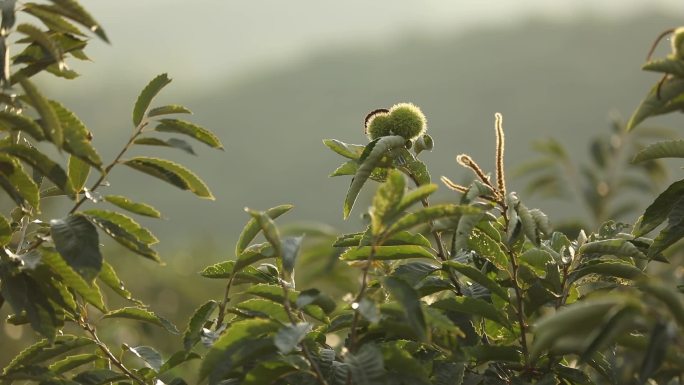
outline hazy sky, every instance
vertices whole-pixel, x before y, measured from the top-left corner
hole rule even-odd
[[[100,85],[107,78],[118,82],[123,76],[140,83],[159,72],[167,71],[182,84],[200,88],[218,77],[225,78],[257,71],[274,63],[282,64],[298,60],[326,48],[366,41],[369,46],[387,44],[412,34],[436,34],[446,31],[458,31],[475,27],[517,22],[531,18],[549,18],[561,21],[588,14],[620,18],[648,9],[657,9],[684,14],[684,2],[680,0],[433,0],[408,1],[386,0],[349,0],[339,1],[317,0],[191,0],[131,0],[101,1],[83,0],[82,2],[103,25],[112,42],[111,47],[96,41],[88,52],[99,65],[84,67],[82,85],[86,88],[95,78]]]

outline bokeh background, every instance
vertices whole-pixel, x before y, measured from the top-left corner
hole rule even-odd
[[[337,232],[358,228],[362,219],[355,213],[348,222],[342,221],[342,202],[350,179],[326,177],[341,161],[320,142],[326,137],[364,144],[363,119],[368,111],[405,101],[419,105],[428,116],[429,132],[437,143],[434,151],[423,156],[435,179],[442,175],[464,182],[467,174],[456,166],[455,156],[466,151],[490,170],[493,162],[494,112],[503,112],[507,141],[507,164],[510,169],[534,156],[529,143],[536,139],[554,137],[566,146],[577,160],[585,157],[590,136],[608,131],[610,115],[621,114],[626,120],[658,76],[639,70],[652,41],[662,30],[682,24],[684,5],[680,0],[504,0],[418,1],[374,0],[318,1],[147,0],[85,1],[81,3],[100,21],[113,44],[94,41],[88,53],[95,63],[72,63],[82,77],[74,81],[46,78],[38,80],[51,98],[59,99],[78,114],[95,135],[94,142],[105,159],[111,159],[129,137],[131,108],[140,89],[156,74],[167,71],[174,80],[158,101],[187,105],[195,114],[192,120],[215,131],[226,147],[223,153],[195,146],[198,157],[161,150],[145,153],[173,158],[195,170],[210,186],[217,200],[203,201],[122,169],[113,171],[107,193],[123,194],[154,205],[166,215],[164,221],[141,221],[162,239],[158,249],[167,262],[163,268],[131,255],[115,245],[108,246],[107,258],[116,265],[127,285],[155,310],[183,327],[192,310],[206,299],[221,297],[221,284],[203,281],[196,273],[205,265],[233,257],[234,243],[247,217],[242,208],[264,209],[287,202],[296,206],[280,223],[322,223]],[[34,336],[20,327],[0,326],[0,365]],[[107,337],[132,343],[154,337],[151,330],[126,327]],[[543,208],[552,218],[573,215],[562,202],[533,199],[527,205]],[[167,338],[150,343],[172,351],[180,341]],[[676,128],[681,120],[653,120]],[[449,192],[442,188],[437,198],[449,199]],[[365,194],[357,207],[369,203]]]

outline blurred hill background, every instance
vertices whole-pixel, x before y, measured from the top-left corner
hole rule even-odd
[[[247,217],[242,207],[261,209],[289,202],[296,208],[279,222],[320,221],[341,230],[358,228],[360,209],[369,201],[365,195],[347,224],[342,221],[342,203],[350,178],[326,178],[342,161],[321,144],[324,137],[364,144],[363,119],[368,111],[408,100],[420,106],[427,115],[429,131],[437,143],[433,152],[422,155],[437,180],[441,174],[460,181],[467,175],[455,163],[455,155],[468,151],[484,167],[492,169],[494,148],[494,112],[503,112],[507,141],[507,162],[510,170],[532,156],[529,143],[536,138],[556,137],[579,159],[585,155],[588,136],[609,130],[608,113],[618,111],[626,119],[658,77],[639,70],[651,42],[663,30],[680,24],[684,8],[675,1],[558,2],[554,7],[545,1],[497,2],[453,2],[427,1],[401,7],[391,1],[330,3],[309,0],[293,5],[277,1],[255,2],[204,1],[200,2],[131,0],[115,2],[83,2],[109,33],[114,46],[95,43],[90,55],[97,63],[74,66],[84,77],[72,82],[42,78],[49,96],[63,100],[94,131],[96,147],[110,160],[131,132],[130,111],[139,90],[157,73],[168,71],[174,80],[158,101],[184,104],[196,113],[193,120],[215,131],[227,149],[222,153],[195,146],[198,157],[156,149],[144,154],[170,157],[196,171],[210,186],[217,201],[201,201],[184,192],[170,192],[125,169],[113,171],[109,193],[123,194],[158,207],[168,220],[143,222],[161,238],[159,249],[168,264],[164,269],[143,261],[143,266],[125,267],[136,257],[113,258],[124,279],[147,302],[182,326],[200,299],[219,296],[221,284],[203,283],[195,273],[204,265],[233,257],[234,242]],[[542,207],[552,217],[569,214],[555,203],[528,201],[528,206]],[[22,337],[16,326],[0,331],[0,342]],[[121,247],[112,246],[110,254],[126,254]],[[164,280],[178,280],[179,286],[171,289]],[[449,197],[444,187],[438,197]]]

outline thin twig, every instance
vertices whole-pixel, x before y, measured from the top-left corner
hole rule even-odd
[[[497,191],[497,190],[492,184],[488,177],[481,168],[469,155],[465,154],[461,154],[456,157],[457,162],[461,165],[472,170],[478,177],[483,183],[492,188],[492,190]]]
[[[85,320],[81,320],[81,327],[89,333],[92,337],[100,349],[109,359],[113,364],[117,367],[127,376],[132,380],[141,385],[146,385],[146,383],[123,364],[123,362],[116,357],[109,349],[106,344],[101,341],[98,336],[94,327]]]
[[[137,137],[141,134],[148,123],[148,120],[143,120],[136,128],[133,135],[131,136],[126,144],[110,164],[107,165],[103,170],[100,176],[93,185],[90,189],[90,192],[93,192],[99,188],[106,178],[113,167],[117,165],[123,156],[130,148]],[[85,194],[73,207],[69,212],[69,214],[73,214],[88,198]]]
[[[226,286],[223,300],[219,305],[218,314],[216,324],[214,329],[218,331],[223,322],[226,312],[226,307],[230,300],[230,295],[229,297],[231,287],[234,279],[234,272],[230,277]]]

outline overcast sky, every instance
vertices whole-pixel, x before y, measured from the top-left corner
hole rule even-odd
[[[82,0],[83,5],[102,23],[112,42],[111,47],[96,41],[88,52],[99,65],[85,67],[82,71],[90,79],[117,78],[123,76],[141,82],[162,71],[168,71],[181,83],[201,87],[218,78],[227,78],[257,71],[274,63],[282,64],[298,60],[323,49],[331,49],[340,44],[356,44],[364,39],[368,45],[389,44],[407,34],[438,34],[448,31],[461,31],[470,28],[517,22],[531,18],[546,18],[562,21],[588,14],[619,18],[649,9],[657,9],[684,14],[684,0],[438,0],[403,1],[391,0],[346,0],[342,1],[316,0],[128,0],[106,1]],[[82,79],[84,87],[91,83],[88,79]]]

